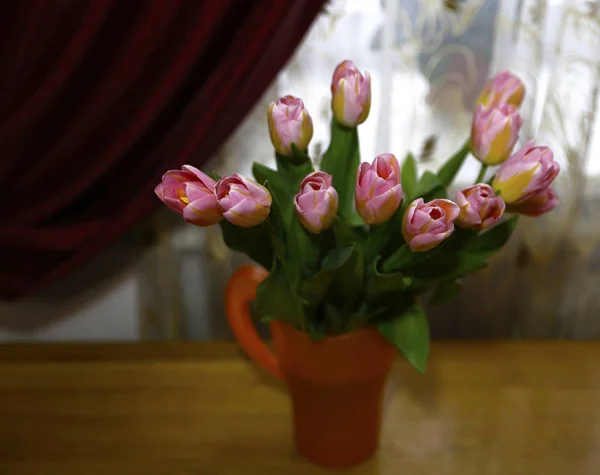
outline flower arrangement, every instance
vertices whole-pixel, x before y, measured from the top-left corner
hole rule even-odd
[[[254,313],[261,321],[282,320],[317,339],[374,325],[419,370],[424,372],[429,351],[428,320],[419,302],[428,292],[434,302],[444,301],[459,291],[461,278],[486,266],[490,257],[508,241],[520,215],[537,216],[552,210],[559,202],[551,184],[560,170],[551,150],[530,141],[513,153],[523,121],[518,111],[526,92],[519,78],[504,70],[488,82],[475,108],[470,139],[435,173],[426,171],[419,176],[415,159],[409,152],[401,164],[392,153],[381,154],[371,162],[360,163],[357,127],[368,118],[371,100],[370,76],[346,59],[336,67],[331,84],[332,100],[331,142],[317,170],[306,150],[314,132],[311,118],[301,99],[287,95],[268,106],[268,129],[275,151],[277,170],[254,162],[254,180],[235,174],[227,177],[209,176],[189,165],[167,172],[155,191],[162,201],[189,222],[198,226],[220,225],[227,246],[242,252],[271,272],[258,288]],[[448,191],[469,153],[481,162],[481,172],[474,185],[458,191],[451,200]],[[489,166],[498,167],[490,180],[484,181]]]

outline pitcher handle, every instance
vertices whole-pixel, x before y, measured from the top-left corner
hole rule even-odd
[[[261,267],[254,265],[247,265],[239,268],[230,278],[226,290],[226,313],[230,327],[235,337],[242,348],[252,359],[268,372],[277,378],[283,379],[283,374],[279,360],[268,346],[259,336],[250,313],[249,306],[255,298],[258,286],[268,275],[268,271]]]

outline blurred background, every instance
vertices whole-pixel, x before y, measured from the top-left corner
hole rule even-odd
[[[555,185],[562,199],[558,209],[538,219],[521,219],[517,233],[489,267],[466,280],[462,295],[453,303],[428,309],[434,336],[456,338],[600,338],[600,122],[597,118],[600,69],[600,1],[568,0],[384,0],[378,1],[332,0],[321,10],[300,45],[247,116],[206,164],[207,157],[191,154],[188,163],[202,162],[205,171],[250,173],[252,161],[271,163],[273,154],[266,127],[266,106],[283,94],[301,96],[314,119],[315,134],[309,151],[316,158],[328,145],[330,81],[334,66],[343,59],[351,59],[374,78],[371,117],[359,128],[363,161],[389,151],[401,158],[409,150],[419,157],[420,170],[435,170],[468,136],[474,102],[487,78],[503,68],[514,70],[527,85],[522,139],[535,137],[538,143],[551,146],[563,169]],[[231,338],[224,315],[223,290],[230,273],[246,260],[225,248],[218,228],[201,229],[186,224],[163,206],[127,230],[106,249],[38,287],[5,287],[5,298],[0,304],[0,341],[195,339],[203,340]],[[26,247],[15,226],[0,228],[0,272],[17,272],[23,264],[14,260]],[[473,158],[460,174],[457,185],[473,182],[479,167]],[[8,195],[16,207],[21,194],[36,193],[34,186]],[[24,144],[10,141],[11,134],[0,128],[0,137],[13,148]],[[90,236],[106,228],[90,228]]]

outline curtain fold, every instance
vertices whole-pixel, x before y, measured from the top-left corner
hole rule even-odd
[[[247,113],[291,55],[324,3],[320,0],[221,1],[171,0],[89,0],[85,2],[64,0],[10,1],[0,5],[1,64],[3,73],[0,79],[0,183],[6,199],[0,201],[0,297],[16,299],[61,276],[107,246],[112,240],[159,205],[152,191],[164,171],[190,162],[198,167],[214,154]]]

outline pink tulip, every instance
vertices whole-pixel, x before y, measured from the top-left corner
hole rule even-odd
[[[455,221],[457,225],[463,228],[471,228],[481,230],[488,228],[501,218],[505,209],[505,204],[501,197],[495,195],[493,188],[490,185],[481,183],[462,190],[457,193],[455,201],[461,210]]]
[[[525,87],[519,77],[506,70],[502,70],[487,82],[477,102],[486,107],[490,106],[495,106],[503,104],[509,104],[518,107],[522,104],[525,94]]]
[[[330,227],[332,223],[338,208],[338,196],[337,191],[333,188],[331,175],[321,171],[311,173],[305,177],[300,186],[300,190],[294,199],[296,213],[303,226],[312,233],[318,234],[322,231]]]
[[[487,165],[497,165],[505,161],[510,154],[518,138],[519,131],[524,121],[519,114],[516,107],[508,104],[504,104],[487,108],[480,104],[477,105],[472,124],[471,143],[471,151],[476,158]]]
[[[346,60],[341,63],[337,66],[333,76],[331,87],[332,91],[332,107],[333,113],[337,121],[344,126],[349,127],[355,127],[365,121],[369,114],[371,102],[371,79],[369,73],[361,74],[352,61]]]
[[[218,206],[214,193],[215,181],[195,167],[188,165],[184,165],[181,170],[171,170],[163,175],[161,183],[156,186],[155,193],[169,208],[183,216],[186,221],[201,227],[209,226],[218,223],[222,218],[222,213]]]
[[[292,144],[295,144],[298,149],[302,151],[306,150],[313,135],[313,122],[301,99],[289,95],[283,97],[269,105],[267,115],[270,137],[276,151],[280,154],[286,156],[292,156]]]
[[[359,70],[356,66],[353,61],[349,60],[344,60],[336,66],[333,76],[331,84],[331,92],[333,96],[341,79],[349,75],[360,74]]]
[[[263,222],[269,215],[272,201],[272,197],[267,189],[255,182],[236,173],[231,176],[227,176],[218,181],[215,187],[215,193],[219,207],[222,211],[225,218],[235,225],[243,227],[253,227]]]
[[[377,156],[372,164],[362,163],[358,170],[356,183],[355,196],[356,209],[366,223],[372,225],[380,224],[390,219],[398,208],[402,199],[402,188],[400,182],[400,167],[396,157],[388,153]]]
[[[559,199],[554,189],[549,187],[538,192],[527,199],[519,203],[508,207],[509,211],[512,212],[534,217],[538,216],[553,210],[559,203]]]
[[[508,206],[517,205],[527,201],[549,187],[560,171],[560,166],[554,159],[552,150],[548,147],[543,146],[539,147],[534,146],[534,141],[530,141],[509,158],[498,170],[494,178],[492,185]]]
[[[423,198],[419,198],[411,203],[403,218],[403,226],[402,230],[405,240],[412,251],[419,252],[430,250],[438,245],[452,234],[454,230],[454,226],[453,222],[459,214],[460,210],[459,206],[450,200],[442,199],[436,199],[424,204]]]

